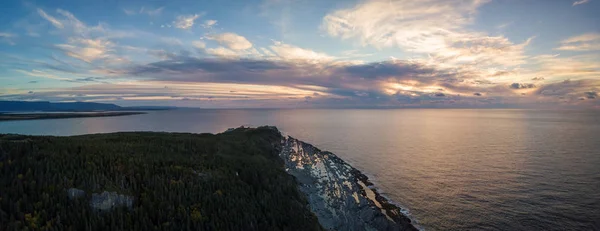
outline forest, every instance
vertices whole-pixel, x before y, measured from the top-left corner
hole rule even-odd
[[[0,230],[322,230],[315,215],[309,209],[306,198],[297,188],[295,179],[286,173],[278,153],[282,136],[276,129],[268,127],[254,128],[240,128],[220,134],[200,134],[137,132],[86,135],[67,137],[10,135],[0,135]],[[101,193],[106,191],[134,197],[132,207],[119,206],[107,211],[98,211],[90,206],[91,193]],[[71,187],[85,191],[85,196],[70,199],[67,192]]]

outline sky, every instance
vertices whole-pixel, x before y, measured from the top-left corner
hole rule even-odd
[[[63,102],[79,101],[113,103],[125,106],[139,105],[220,108],[575,108],[600,109],[600,5],[600,0],[359,0],[324,1],[295,0],[203,1],[181,0],[90,0],[82,1],[60,0],[4,0],[0,9],[0,100],[50,101]]]

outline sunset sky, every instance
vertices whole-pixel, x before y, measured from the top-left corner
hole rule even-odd
[[[115,103],[121,105],[155,105],[220,108],[243,107],[395,108],[416,107],[600,108],[600,0],[500,0],[339,1],[277,0],[247,1],[160,1],[91,0],[79,1],[53,0],[3,0],[0,9],[0,100],[82,101]]]

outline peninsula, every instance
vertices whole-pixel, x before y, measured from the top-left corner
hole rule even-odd
[[[395,206],[374,190],[367,177],[332,153],[319,150],[311,145],[290,137],[285,137],[274,127],[230,129],[220,134],[161,133],[153,132],[133,132],[62,137],[44,136],[0,135],[0,223],[8,230],[38,229],[53,230],[416,230],[409,219]]]

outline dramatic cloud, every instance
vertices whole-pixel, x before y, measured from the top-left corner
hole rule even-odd
[[[250,48],[253,46],[251,42],[248,41],[245,37],[238,35],[234,33],[222,33],[224,34],[207,35],[206,38],[208,39],[217,41],[219,44],[223,45],[232,50],[245,50]]]
[[[600,35],[584,17],[573,16],[579,30],[592,32],[581,34],[566,34],[569,20],[542,20],[544,25],[522,20],[517,25],[508,18],[483,15],[490,7],[504,4],[509,10],[512,4],[489,0],[422,0],[373,0],[331,5],[343,8],[316,10],[304,1],[279,1],[268,1],[257,9],[262,15],[236,14],[239,9],[212,9],[210,5],[189,3],[189,10],[206,10],[214,19],[202,18],[204,13],[184,15],[170,4],[166,7],[117,8],[102,18],[59,9],[30,7],[22,19],[0,32],[0,66],[11,79],[5,87],[0,87],[0,99],[20,100],[97,101],[134,104],[167,102],[187,106],[232,107],[365,107],[494,107],[571,106],[600,107],[600,101],[596,100],[600,89]],[[535,30],[551,24],[556,27],[555,37]],[[307,17],[321,19],[320,28],[307,21]],[[512,32],[504,34],[509,25]],[[578,1],[573,6],[589,2]],[[239,4],[227,5],[234,8]],[[166,29],[173,27],[183,30]]]
[[[560,47],[556,48],[557,50],[576,51],[593,51],[600,50],[600,33],[589,33],[573,37],[572,37],[562,41]]]
[[[193,14],[195,15],[185,15],[177,16],[176,20],[174,22],[173,20],[173,25],[177,28],[187,30],[191,28],[194,24],[196,19],[197,19],[201,16],[197,14]]]
[[[363,3],[351,8],[335,11],[324,17],[322,27],[329,35],[346,39],[354,38],[364,45],[369,45],[377,48],[394,47],[399,47],[407,51],[422,54],[428,54],[430,59],[436,63],[453,64],[471,64],[486,65],[497,64],[511,66],[523,64],[526,57],[523,53],[524,48],[530,43],[531,38],[520,44],[514,44],[506,38],[501,36],[490,36],[483,33],[470,31],[465,28],[473,21],[477,8],[490,1],[484,0],[448,1],[435,0],[413,1],[406,0],[392,1],[375,0]]]
[[[138,66],[130,70],[129,75],[151,77],[155,81],[186,82],[213,82],[257,84],[297,87],[301,85],[321,86],[320,92],[326,93],[330,96],[387,100],[395,99],[401,96],[409,99],[414,98],[446,97],[459,94],[470,95],[474,91],[489,92],[491,95],[509,91],[493,86],[478,85],[476,81],[466,80],[460,80],[456,73],[439,70],[429,67],[424,64],[399,61],[393,61],[364,64],[358,64],[350,62],[299,62],[286,59],[261,60],[249,59],[230,59],[196,58],[184,56],[177,56],[167,60]]]

